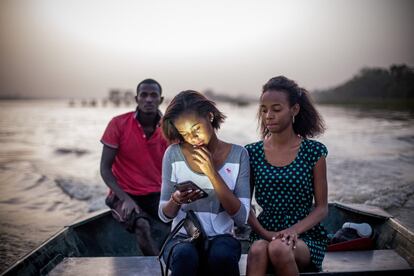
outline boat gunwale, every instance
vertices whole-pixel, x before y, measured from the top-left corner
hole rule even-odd
[[[68,232],[72,230],[70,226],[65,226],[59,230],[54,234],[50,237],[44,241],[38,246],[24,255],[20,258],[10,265],[10,267],[1,273],[1,276],[5,275],[15,269],[21,264],[23,263],[30,258],[37,252],[39,251],[49,243],[58,238],[66,233],[70,233]]]
[[[333,202],[328,204],[331,205],[337,208],[355,213],[384,220],[394,218],[394,216],[385,211],[381,208],[374,206],[363,204],[346,203],[338,202]],[[370,210],[362,209],[363,206],[368,207],[366,206],[371,207],[377,209],[377,211],[381,211],[382,214],[380,214],[372,210],[373,211]]]
[[[59,229],[53,234],[33,249],[28,252],[11,264],[5,271],[1,272],[1,276],[5,275],[13,270],[23,263],[48,244],[54,240],[66,234],[70,234],[75,232],[73,229],[105,216],[110,213],[110,209],[102,209],[104,210],[99,210],[88,214],[79,219],[72,223],[65,225]]]
[[[88,214],[73,222],[64,226],[65,227],[70,228],[74,228],[85,224],[100,218],[105,216],[112,211],[109,209],[103,209],[101,210],[100,210],[89,213]]]
[[[394,218],[390,218],[387,222],[393,230],[394,230],[400,234],[405,238],[413,243],[414,243],[414,232],[410,230],[405,226],[399,220]]]

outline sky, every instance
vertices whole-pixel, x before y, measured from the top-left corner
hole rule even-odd
[[[340,84],[354,76],[362,67],[388,67],[393,64],[414,64],[414,0],[353,0],[253,1],[233,0],[211,1],[113,0],[0,0],[0,97],[7,95],[23,97],[82,98],[105,97],[110,89],[135,89],[138,82],[148,77],[159,80],[168,98],[183,90],[190,89],[202,91],[209,89],[229,95],[259,95],[261,87],[271,77],[284,74],[309,90],[329,88]]]

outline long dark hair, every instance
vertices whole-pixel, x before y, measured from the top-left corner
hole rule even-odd
[[[215,130],[219,129],[221,124],[226,117],[223,113],[218,110],[214,102],[208,99],[202,94],[196,91],[191,90],[187,90],[181,92],[175,96],[166,109],[165,113],[162,119],[162,130],[165,137],[168,141],[173,142],[183,142],[184,140],[175,127],[173,123],[180,115],[185,114],[189,114],[193,113],[201,117],[207,117],[211,112],[213,115],[213,119],[211,123]]]
[[[291,108],[296,102],[300,107],[299,113],[295,117],[293,128],[296,134],[297,134],[304,138],[309,138],[317,136],[321,134],[325,131],[325,125],[321,116],[315,107],[311,97],[308,91],[298,86],[296,82],[283,76],[278,76],[270,79],[267,83],[263,85],[262,94],[268,91],[278,91],[286,93]],[[261,113],[259,109],[258,116],[258,120],[260,127],[260,131],[263,139],[269,132],[263,122]]]

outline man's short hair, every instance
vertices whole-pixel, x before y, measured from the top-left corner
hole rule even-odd
[[[159,87],[160,91],[160,96],[162,93],[162,88],[160,84],[155,80],[150,78],[146,79],[145,79],[138,84],[136,90],[137,96],[139,92],[139,87],[143,84],[155,84]]]

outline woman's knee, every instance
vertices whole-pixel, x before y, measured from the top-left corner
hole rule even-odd
[[[262,258],[267,255],[268,248],[269,242],[268,242],[264,240],[257,240],[259,241],[255,241],[251,246],[249,250],[248,257],[250,258],[254,258],[259,257],[257,258]]]
[[[170,268],[172,272],[171,276],[172,275],[196,275],[199,265],[199,256],[197,251],[192,244],[188,243],[180,243],[172,249],[170,264]]]
[[[214,267],[216,266],[229,265],[238,264],[239,258],[240,257],[236,255],[229,251],[226,252],[222,251],[215,251],[217,252],[213,252],[210,254],[208,259],[209,265]]]
[[[176,246],[171,250],[173,250],[172,255],[174,259],[180,260],[180,259],[184,261],[185,262],[189,262],[198,263],[198,252],[197,250],[192,244],[183,242]]]
[[[280,263],[284,263],[292,261],[294,261],[295,257],[294,256],[293,251],[290,246],[283,242],[279,239],[278,239],[271,242],[268,247],[268,252],[270,259],[271,260],[273,264]]]

